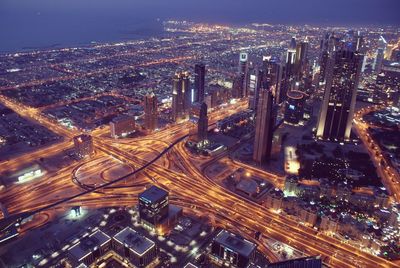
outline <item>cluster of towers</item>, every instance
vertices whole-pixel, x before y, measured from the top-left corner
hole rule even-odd
[[[313,80],[311,67],[308,58],[309,43],[307,39],[298,43],[293,37],[285,55],[282,59],[264,56],[262,69],[255,69],[242,60],[248,57],[240,55],[238,79],[240,87],[234,88],[240,96],[249,98],[249,107],[256,112],[256,126],[253,156],[253,160],[261,164],[266,162],[271,158],[272,142],[275,128],[277,128],[277,107],[284,107],[284,119],[286,123],[296,124],[302,119],[305,99],[312,91]],[[321,43],[319,83],[324,92],[315,135],[319,139],[342,142],[350,140],[351,128],[356,101],[356,97],[364,56],[362,36],[358,33],[352,33],[339,38],[332,34],[327,34]],[[249,71],[247,80],[242,84],[242,76],[243,70]],[[385,43],[381,39],[382,47]]]
[[[198,111],[195,113],[197,118],[197,133],[194,139],[198,144],[202,144],[207,141],[208,124],[207,105],[204,101],[205,99],[205,79],[206,69],[204,63],[197,63],[194,68],[194,89],[192,92],[190,85],[190,80],[191,74],[188,72],[180,71],[176,72],[173,78],[172,99],[172,111],[171,118],[175,123],[188,118],[193,109],[195,102],[197,105]]]
[[[268,56],[263,58],[262,65],[258,67],[251,64],[247,53],[240,53],[237,74],[234,78],[231,94],[232,98],[248,98],[250,108],[256,113],[256,125],[253,160],[259,163],[265,163],[270,159],[271,155],[274,131],[277,127],[277,109],[284,110],[284,122],[296,125],[302,119],[305,99],[312,93],[316,82],[324,91],[323,98],[315,133],[317,138],[334,141],[346,141],[350,139],[351,125],[355,106],[356,94],[363,62],[363,37],[358,33],[353,33],[338,37],[329,32],[321,42],[320,68],[319,75],[316,79],[308,58],[309,44],[307,38],[299,42],[293,37],[285,54],[280,58]],[[195,65],[194,72],[194,90],[191,89],[190,83],[191,73],[182,71],[176,72],[173,78],[171,119],[176,122],[188,118],[193,108],[193,103],[197,103],[197,132],[196,136],[198,143],[207,140],[208,125],[207,106],[205,102],[205,79],[206,69],[204,64],[200,63]],[[145,97],[145,127],[154,130],[157,126],[157,101],[153,93]],[[383,38],[379,42],[383,45],[378,48],[378,56],[385,53],[385,42]],[[375,67],[378,71],[382,61],[377,57]]]
[[[358,33],[339,38],[332,34],[328,34],[322,42],[322,50],[320,66],[321,70],[320,75],[320,81],[325,88],[322,104],[317,125],[316,135],[318,139],[337,141],[348,141],[350,138],[352,122],[355,108],[357,91],[364,59],[363,48],[363,37]]]

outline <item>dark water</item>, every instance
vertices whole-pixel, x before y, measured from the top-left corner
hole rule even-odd
[[[162,32],[161,23],[156,19],[183,19],[196,21],[235,24],[258,22],[293,24],[303,24],[308,23],[315,24],[338,25],[390,24],[400,25],[400,0],[243,0],[0,0],[0,52],[11,51],[18,51],[26,49],[80,45],[89,43],[93,41],[99,42],[127,40],[157,35]]]

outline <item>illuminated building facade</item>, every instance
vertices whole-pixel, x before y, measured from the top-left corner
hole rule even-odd
[[[349,140],[350,138],[352,122],[356,101],[356,95],[359,82],[363,59],[363,55],[357,52],[346,50],[340,50],[335,52],[328,62],[328,67],[326,75],[326,86],[317,127],[316,137],[320,139],[326,139],[338,141]]]

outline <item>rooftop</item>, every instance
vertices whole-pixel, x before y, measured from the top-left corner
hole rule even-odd
[[[155,186],[152,186],[140,194],[139,195],[139,199],[153,203],[155,203],[163,199],[168,196],[168,192],[160,188]]]
[[[89,254],[99,247],[100,247],[110,241],[111,238],[103,232],[99,230],[83,238],[76,244],[69,249],[69,254],[74,257],[77,261],[80,261]]]
[[[253,243],[241,237],[227,231],[223,230],[219,232],[219,234],[215,237],[215,241],[219,243],[228,248],[229,248],[243,256],[249,256],[256,249],[256,245]]]
[[[127,227],[121,231],[114,236],[114,239],[121,244],[125,245],[126,246],[132,251],[136,254],[141,256],[147,252],[149,250],[155,246],[155,243],[149,239],[143,236],[134,230],[129,227]]]

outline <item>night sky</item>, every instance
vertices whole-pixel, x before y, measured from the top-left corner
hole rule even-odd
[[[111,41],[130,37],[121,37],[121,34],[131,33],[137,31],[150,35],[157,30],[153,24],[156,18],[165,19],[175,18],[195,21],[234,24],[257,22],[293,24],[313,24],[357,26],[369,24],[380,25],[400,25],[400,0],[338,0],[332,1],[322,0],[178,0],[12,0],[0,0],[0,50],[11,50],[27,46],[45,46],[55,44],[76,44],[94,41]]]

